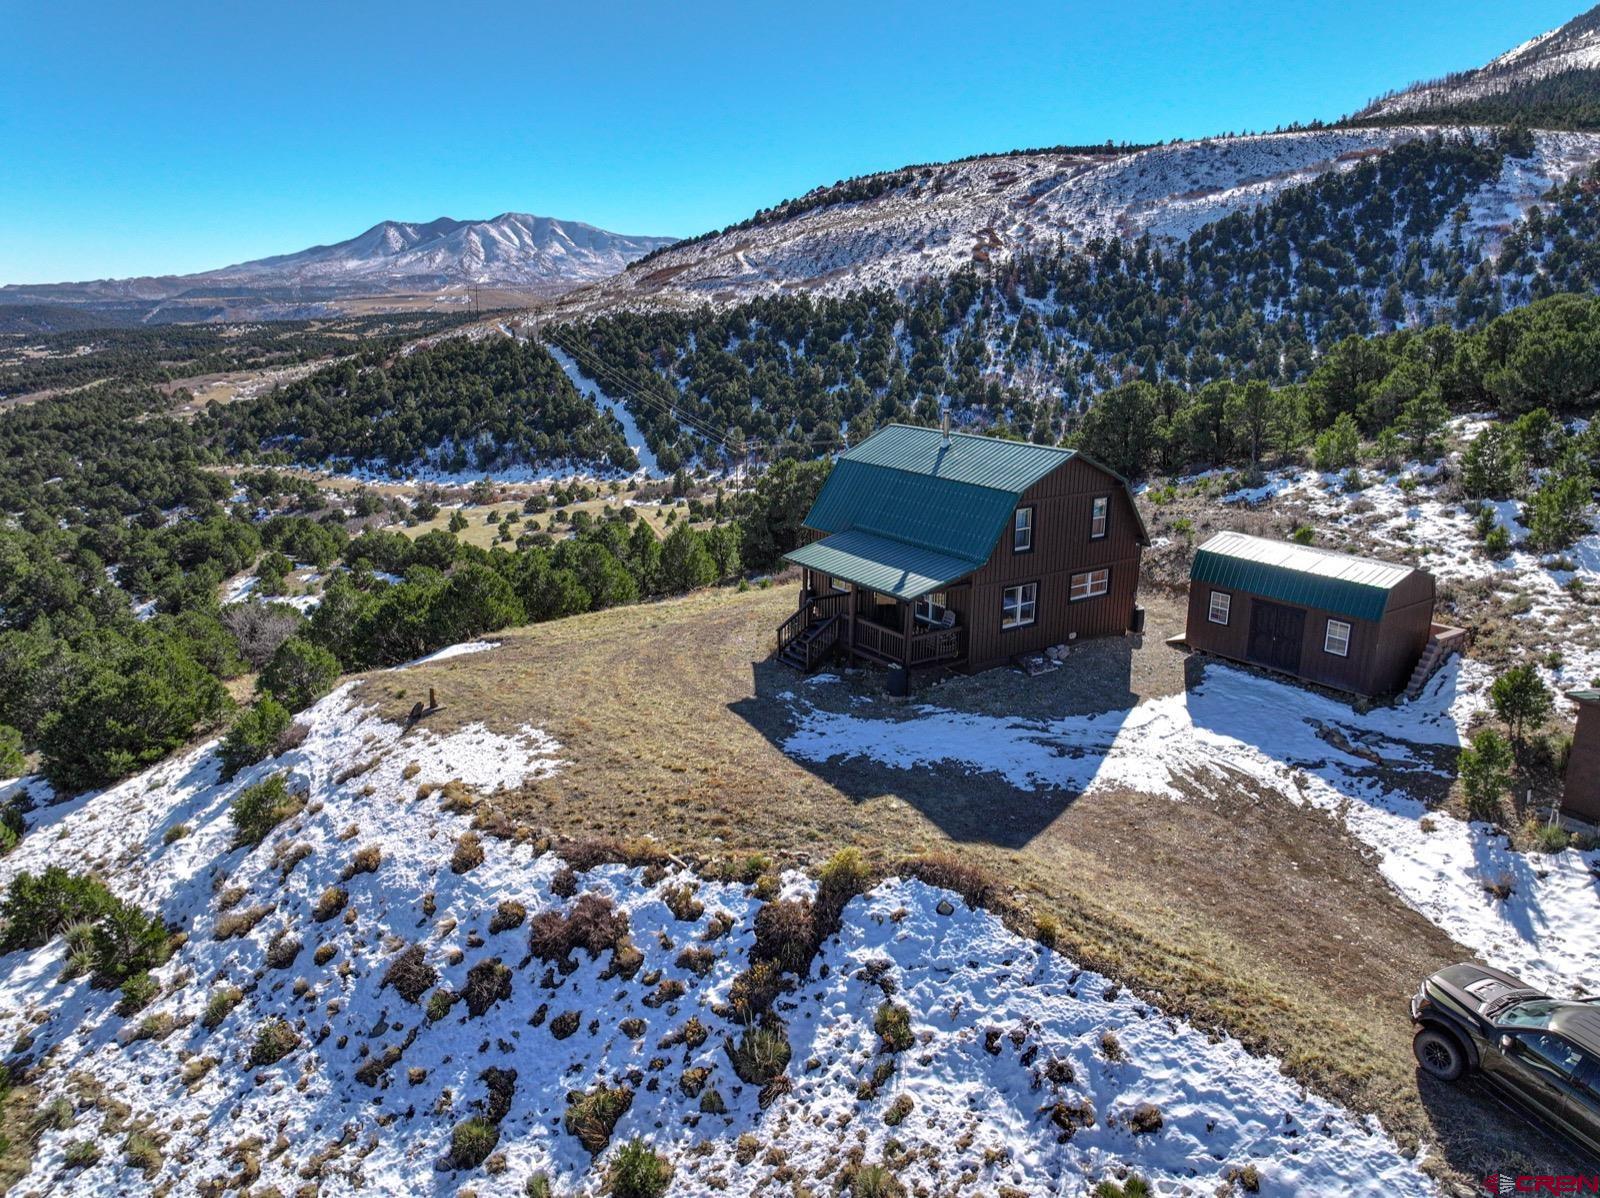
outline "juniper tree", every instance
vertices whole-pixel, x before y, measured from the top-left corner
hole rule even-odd
[[[1510,669],[1495,680],[1490,689],[1491,702],[1497,716],[1508,726],[1519,761],[1523,752],[1528,730],[1542,724],[1554,708],[1552,694],[1534,666],[1522,665]]]

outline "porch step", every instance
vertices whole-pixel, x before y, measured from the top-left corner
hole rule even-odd
[[[809,673],[807,664],[808,648],[824,631],[837,616],[813,622],[777,655],[781,661],[802,673]]]
[[[1464,650],[1468,640],[1468,630],[1440,625],[1434,625],[1428,642],[1412,673],[1404,691],[1407,700],[1414,700],[1420,696],[1427,683],[1451,656]]]

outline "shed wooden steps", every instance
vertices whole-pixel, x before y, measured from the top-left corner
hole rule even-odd
[[[1404,691],[1405,696],[1409,701],[1418,698],[1433,675],[1451,656],[1464,650],[1470,637],[1466,629],[1437,624],[1433,624],[1427,644],[1413,671]]]

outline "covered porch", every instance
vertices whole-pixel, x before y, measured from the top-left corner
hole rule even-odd
[[[970,585],[966,579],[978,564],[855,529],[820,539],[786,556],[803,568],[798,610],[777,630],[778,652],[783,661],[808,674],[836,653],[892,667],[914,668],[959,664],[967,657],[966,630],[960,616]]]

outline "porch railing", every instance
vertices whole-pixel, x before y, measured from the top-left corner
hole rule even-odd
[[[832,592],[812,597],[809,602],[816,619],[825,619],[835,616],[845,616],[848,612],[849,593]]]
[[[882,661],[915,667],[960,659],[966,652],[966,631],[964,627],[930,628],[913,632],[909,639],[902,631],[865,618],[858,613],[853,622],[849,617],[849,593],[830,593],[808,597],[777,629],[777,647],[780,654],[796,642],[801,641],[808,669],[818,663],[840,642]]]
[[[817,626],[817,633],[804,646],[807,674],[816,667],[836,645],[839,639],[841,625],[844,621],[839,616],[829,616]]]
[[[859,619],[855,620],[854,645],[858,649],[891,661],[898,662],[905,660],[904,655],[905,638],[902,633],[871,621]]]
[[[907,664],[912,666],[956,659],[963,655],[964,628],[957,626],[949,628],[941,628],[913,634],[910,641]]]
[[[802,606],[782,623],[777,630],[777,650],[780,655],[808,628],[811,622],[809,608]]]

